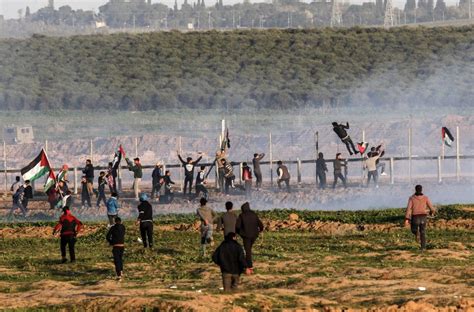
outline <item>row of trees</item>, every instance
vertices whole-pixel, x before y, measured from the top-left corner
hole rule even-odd
[[[331,105],[390,105],[402,102],[435,105],[468,105],[474,97],[474,89],[471,84],[474,73],[474,26],[459,28],[394,28],[390,30],[368,28],[305,30],[256,30],[220,32],[165,32],[84,36],[64,38],[38,36],[25,40],[1,40],[0,46],[0,109],[89,109],[100,108],[126,110],[142,110],[185,107],[192,108],[286,108]]]

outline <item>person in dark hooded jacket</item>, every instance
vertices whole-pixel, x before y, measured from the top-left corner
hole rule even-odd
[[[320,152],[318,155],[318,159],[316,161],[316,167],[317,177],[319,181],[319,188],[321,189],[325,189],[326,185],[326,172],[328,171],[325,159],[323,153]]]
[[[356,149],[353,142],[352,141],[351,137],[347,134],[346,129],[349,129],[349,124],[347,121],[346,125],[340,124],[336,123],[338,122],[333,122],[332,124],[333,126],[333,130],[338,136],[345,145],[350,155],[356,154],[360,153]],[[352,147],[352,152],[351,150]]]
[[[149,203],[147,194],[141,193],[139,197],[140,204],[137,206],[139,214],[137,220],[137,224],[139,225],[141,237],[144,247],[145,248],[149,247],[150,249],[153,248],[153,209],[150,203]]]
[[[230,232],[225,237],[225,239],[216,250],[213,254],[212,259],[215,264],[219,265],[221,270],[224,290],[226,292],[236,290],[240,280],[240,276],[244,271],[246,267],[244,252],[241,245],[236,240],[236,233]]]
[[[265,230],[263,224],[255,212],[250,209],[250,204],[247,202],[241,206],[242,213],[239,216],[236,223],[236,231],[242,238],[246,256],[246,262],[249,274],[253,273],[252,248],[261,231]]]

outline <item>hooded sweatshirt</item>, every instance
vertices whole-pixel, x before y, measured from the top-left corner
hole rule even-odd
[[[254,211],[250,210],[250,207],[248,203],[245,203],[242,207],[242,212],[237,219],[236,226],[236,231],[241,237],[246,238],[257,238],[260,232],[262,232],[264,228],[263,224],[259,218]]]
[[[434,214],[435,210],[433,206],[428,197],[422,194],[417,195],[413,194],[409,199],[406,211],[405,220],[409,220],[414,216],[427,216],[428,213],[427,208],[429,209],[430,214]]]
[[[57,225],[55,227],[53,232],[57,232],[59,229],[60,231],[60,235],[63,236],[76,236],[77,233],[81,230],[83,225],[82,224],[77,218],[73,216],[69,210],[68,210],[63,214],[62,214]]]
[[[116,197],[111,197],[106,201],[107,213],[109,215],[116,215],[118,214],[118,210],[120,207],[119,203]]]

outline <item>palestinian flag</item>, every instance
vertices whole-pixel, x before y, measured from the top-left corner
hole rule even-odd
[[[49,191],[51,187],[56,186],[56,185],[59,181],[63,181],[65,178],[69,167],[67,165],[63,165],[62,169],[60,171],[56,177],[55,178],[54,173],[52,169],[47,179],[44,186],[44,191],[45,193]]]
[[[442,127],[442,131],[441,129],[442,135],[442,139],[445,145],[451,147],[453,142],[454,142],[454,138],[451,133],[447,127]]]
[[[123,155],[124,158],[125,156],[125,152],[121,145],[120,145],[118,150],[115,153],[114,158],[112,162],[112,168],[114,169],[118,169],[119,166]]]
[[[44,175],[49,172],[52,172],[50,164],[44,149],[42,149],[39,155],[29,164],[25,167],[21,169],[21,174],[24,180],[28,180],[32,182],[32,181],[36,180]],[[54,177],[54,172],[52,174]]]
[[[368,147],[369,144],[366,142],[359,142],[361,143],[357,143],[357,146],[358,150],[362,156],[366,151],[367,151]]]

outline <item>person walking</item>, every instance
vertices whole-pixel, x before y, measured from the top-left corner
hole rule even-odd
[[[84,169],[82,171],[85,177],[86,181],[87,190],[89,193],[89,197],[92,198],[92,196],[94,193],[93,187],[94,173],[94,168],[90,159],[87,159],[86,161],[86,165]]]
[[[242,166],[242,179],[244,182],[244,186],[245,192],[247,199],[250,199],[251,195],[252,187],[252,171],[251,169],[245,161]]]
[[[140,204],[138,206],[138,210],[139,214],[137,219],[137,223],[139,226],[141,237],[144,247],[144,248],[148,248],[153,249],[153,210],[151,205],[148,201],[148,197],[145,193],[141,193],[139,197]]]
[[[134,177],[133,188],[136,201],[137,200],[139,200],[140,188],[140,183],[143,175],[142,166],[140,162],[140,160],[137,156],[137,158],[134,158],[133,164],[130,160],[130,159],[126,158],[126,161],[128,165],[129,171],[133,172]]]
[[[157,201],[159,201],[161,186],[163,181],[162,172],[162,165],[158,162],[155,167],[152,173],[152,184],[151,199],[155,199],[155,192]]]
[[[257,154],[259,153],[255,153],[253,158],[252,161],[254,174],[256,178],[256,189],[258,190],[261,188],[262,184],[262,174],[260,165],[260,161],[264,158],[265,154],[263,153]]]
[[[75,262],[76,258],[75,251],[76,236],[81,230],[83,226],[80,220],[73,216],[70,211],[69,207],[65,206],[63,209],[63,213],[59,219],[59,221],[53,230],[53,237],[59,230],[60,234],[60,248],[61,252],[62,262],[63,263],[67,262],[66,253],[66,245],[69,248],[70,262]]]
[[[124,246],[125,238],[125,234],[126,230],[124,225],[122,223],[121,218],[115,216],[114,223],[110,228],[106,235],[106,239],[112,247],[112,253],[113,257],[117,281],[121,281],[123,276],[123,259],[125,244]]]
[[[371,178],[373,179],[375,187],[378,188],[378,179],[377,162],[380,157],[381,156],[377,154],[373,154],[370,156],[365,160],[364,167],[368,170],[367,187],[369,187],[370,182]]]
[[[92,207],[91,202],[91,196],[89,192],[89,183],[86,177],[87,176],[82,176],[81,181],[81,187],[82,185],[81,194],[81,204],[82,208],[86,208],[85,207],[86,202],[89,209],[90,208]]]
[[[436,211],[429,198],[423,194],[422,189],[422,185],[415,185],[415,193],[409,198],[405,215],[405,226],[411,226],[411,232],[415,235],[417,243],[420,243],[420,250],[422,251],[426,250],[426,234],[427,218],[428,214],[430,215],[434,215]]]
[[[103,201],[105,207],[107,203],[106,204],[105,186],[107,185],[107,181],[104,170],[99,173],[98,182],[98,193],[97,200],[96,204],[97,208],[100,208],[100,202]]]
[[[201,240],[201,248],[200,253],[201,257],[206,257],[206,247],[209,243],[212,247],[213,241],[213,225],[217,215],[214,210],[207,206],[207,200],[204,198],[200,198],[200,206],[197,210],[197,215],[201,222],[200,228]]]
[[[196,197],[200,196],[201,192],[202,193],[202,197],[208,200],[209,194],[207,187],[206,189],[207,180],[206,182],[206,177],[205,166],[201,166],[196,178],[195,184],[196,192]]]
[[[213,262],[219,266],[221,271],[223,284],[224,292],[236,291],[240,282],[240,275],[245,271],[246,267],[244,252],[241,245],[236,240],[236,233],[231,232],[226,235],[224,240],[215,251],[212,256]]]
[[[24,196],[24,186],[20,184],[18,188],[16,188],[15,192],[12,196],[12,207],[10,211],[10,215],[13,216],[14,212],[19,208],[22,213],[24,217],[26,217],[27,211],[25,207],[23,206]]]
[[[350,136],[347,134],[346,129],[349,129],[349,124],[347,121],[346,125],[340,124],[336,123],[338,122],[334,122],[332,123],[333,127],[333,130],[338,136],[345,145],[350,155],[357,154],[360,152],[356,149],[354,144]]]
[[[342,182],[345,188],[347,187],[346,180],[343,174],[342,173],[342,167],[346,167],[346,165],[341,157],[341,153],[337,153],[336,156],[336,158],[334,162],[334,177],[333,188],[334,190],[337,184],[337,179],[339,178]]]
[[[234,183],[235,175],[233,171],[233,167],[231,162],[226,160],[227,159],[221,159],[222,164],[224,169],[224,175],[225,183],[224,190],[225,194],[229,194],[229,192],[230,188],[234,188]]]
[[[229,201],[225,203],[225,207],[226,211],[223,215],[219,217],[218,222],[218,229],[223,230],[224,232],[224,236],[232,232],[236,233],[236,225],[237,219],[238,217],[233,209],[233,203]]]
[[[118,210],[120,209],[120,205],[118,201],[118,194],[114,192],[115,193],[112,193],[110,198],[109,198],[106,203],[108,222],[109,220],[109,226],[111,226],[115,224],[115,218],[118,217]]]
[[[15,178],[15,182],[11,185],[10,190],[13,196],[17,191],[18,189],[21,185],[21,178],[20,176],[16,176]]]
[[[24,208],[26,212],[28,209],[29,200],[33,198],[33,190],[29,179],[24,182],[24,188],[22,205]]]
[[[253,273],[253,264],[252,249],[253,245],[261,232],[265,229],[263,224],[255,212],[250,209],[250,204],[246,201],[241,207],[242,212],[237,219],[236,224],[236,231],[242,238],[245,251],[246,262],[249,274]]]
[[[319,188],[321,189],[325,189],[326,187],[326,172],[328,171],[326,163],[324,156],[322,152],[321,151],[318,155],[318,159],[316,161],[316,167],[317,177],[319,181]]]
[[[282,161],[278,161],[277,164],[278,165],[277,170],[277,177],[278,175],[277,183],[280,190],[281,188],[281,184],[283,183],[287,184],[286,185],[287,192],[290,192],[290,179],[291,177],[288,169],[285,165],[284,166]]]
[[[195,161],[193,161],[192,157],[187,157],[186,161],[183,160],[179,152],[177,154],[179,159],[184,167],[184,171],[185,175],[184,184],[183,194],[186,194],[187,189],[188,191],[189,196],[190,195],[192,191],[192,186],[194,178],[194,172],[195,166],[199,163],[202,158],[202,153],[197,153],[201,156]]]

